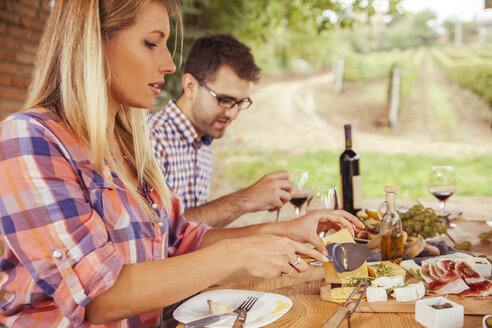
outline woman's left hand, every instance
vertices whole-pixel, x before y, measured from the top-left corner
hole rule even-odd
[[[345,228],[354,236],[354,228],[362,229],[365,226],[355,216],[343,210],[316,210],[294,220],[277,223],[280,230],[276,233],[297,241],[311,244],[319,251],[326,255],[328,255],[324,244],[319,236],[319,232],[334,229],[339,230]]]

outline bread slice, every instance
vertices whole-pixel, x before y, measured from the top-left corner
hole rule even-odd
[[[232,310],[230,306],[226,304],[218,303],[211,300],[207,300],[207,302],[209,306],[209,310],[210,314],[215,315],[229,314],[232,313]]]

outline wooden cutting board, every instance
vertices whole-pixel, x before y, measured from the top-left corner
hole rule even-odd
[[[492,314],[492,296],[484,297],[463,297],[455,295],[442,295],[432,294],[421,299],[428,299],[441,296],[450,300],[463,306],[465,315],[481,315]],[[398,303],[393,297],[388,296],[388,301],[382,302],[372,302],[362,301],[358,307],[357,312],[390,313],[415,313],[415,302],[402,302]],[[333,302],[330,296],[331,284],[323,284],[320,289],[320,295],[323,300]],[[334,302],[336,303],[343,304],[343,302]]]
[[[463,306],[465,315],[481,315],[492,314],[492,296],[484,297],[462,297],[455,295],[443,295],[431,294],[433,295],[424,297],[423,299],[427,299],[442,296],[450,300]],[[361,302],[356,312],[384,312],[407,313],[415,313],[415,302],[398,303],[391,295],[389,300],[384,302],[375,302],[369,303],[365,301]]]

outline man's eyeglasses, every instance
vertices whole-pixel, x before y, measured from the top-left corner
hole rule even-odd
[[[232,108],[236,105],[238,105],[239,110],[243,110],[247,109],[251,106],[252,102],[252,101],[249,97],[238,100],[235,100],[237,99],[231,97],[225,96],[224,97],[220,96],[215,92],[203,81],[202,80],[195,77],[195,78],[201,86],[205,88],[213,97],[217,99],[219,107],[228,108],[228,109]]]

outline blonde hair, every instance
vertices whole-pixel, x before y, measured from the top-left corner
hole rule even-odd
[[[175,50],[179,39],[182,45],[182,24],[179,5],[176,0],[57,0],[45,27],[36,59],[33,77],[24,108],[43,107],[58,115],[76,135],[90,147],[94,158],[95,168],[102,177],[105,163],[118,175],[152,220],[160,220],[147,201],[138,191],[147,182],[160,196],[168,213],[171,209],[170,193],[158,164],[153,153],[147,127],[147,111],[120,104],[115,121],[115,136],[124,158],[113,156],[107,136],[108,122],[108,98],[110,74],[104,55],[102,42],[115,36],[118,32],[135,24],[144,8],[153,1],[163,3],[170,16],[174,13],[175,41]],[[137,176],[138,187],[133,186],[124,171],[125,159]]]

